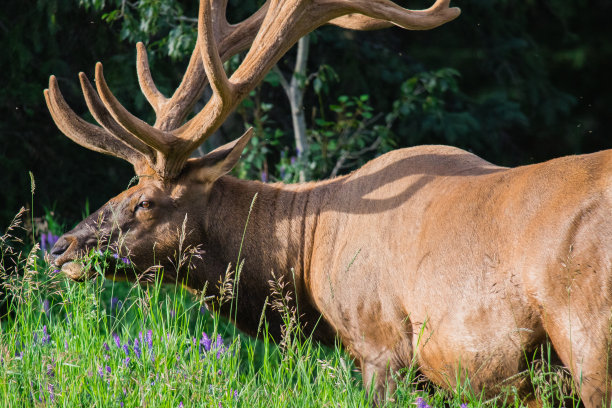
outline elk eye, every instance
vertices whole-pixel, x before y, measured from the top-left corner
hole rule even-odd
[[[151,202],[147,200],[142,200],[138,205],[138,207],[146,209],[150,208],[151,204]]]

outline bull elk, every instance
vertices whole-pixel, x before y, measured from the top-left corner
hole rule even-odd
[[[314,329],[313,337],[329,345],[338,336],[360,366],[365,386],[374,385],[375,398],[383,398],[394,384],[389,374],[414,363],[434,383],[451,388],[467,377],[473,390],[493,395],[526,367],[526,357],[549,338],[562,363],[570,369],[586,407],[609,405],[612,292],[611,151],[564,158],[512,169],[495,166],[465,151],[447,146],[423,146],[393,151],[374,160],[353,173],[322,182],[288,185],[239,180],[228,175],[251,136],[251,131],[200,158],[188,158],[299,38],[325,23],[358,30],[376,29],[394,25],[413,30],[431,29],[458,17],[459,9],[449,7],[449,0],[437,0],[430,9],[411,11],[386,0],[268,0],[253,16],[233,26],[225,19],[227,0],[200,0],[197,43],[183,79],[172,97],[167,99],[154,85],[144,45],[137,45],[137,71],[141,89],[157,115],[153,127],[129,113],[110,92],[98,62],[95,72],[96,90],[81,72],[81,87],[90,112],[101,127],[86,122],[67,106],[53,75],[44,96],[55,123],[66,136],[86,148],[125,159],[132,164],[140,180],[60,238],[52,250],[52,262],[73,280],[92,277],[78,262],[79,257],[98,244],[99,237],[117,227],[122,233],[120,242],[116,234],[106,242],[128,255],[140,272],[158,263],[165,267],[164,278],[198,290],[224,276],[228,264],[236,259],[252,198],[257,194],[242,252],[245,262],[238,290],[236,325],[249,334],[256,330],[273,274],[284,275],[297,299],[303,323]],[[184,245],[200,246],[205,252],[189,272],[174,270],[169,260],[178,246],[176,231],[185,221],[187,232]],[[222,62],[248,48],[244,61],[228,79]],[[208,83],[213,95],[201,111],[183,124]],[[272,333],[280,333],[280,317],[267,313]]]

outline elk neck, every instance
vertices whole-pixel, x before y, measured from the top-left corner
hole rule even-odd
[[[301,323],[306,325],[306,330],[311,330],[317,325],[314,338],[327,343],[334,340],[333,331],[319,319],[320,315],[313,304],[307,286],[314,237],[321,208],[342,178],[313,183],[286,185],[281,183],[267,184],[256,181],[241,180],[225,175],[214,183],[201,209],[201,229],[205,232],[202,238],[204,251],[203,271],[197,274],[195,284],[203,285],[203,279],[208,280],[208,287],[216,293],[218,278],[224,276],[228,263],[233,265],[245,261],[239,277],[236,323],[239,328],[250,334],[256,332],[266,298],[269,298],[266,315],[272,335],[280,334],[279,312],[270,310],[269,304],[272,297],[270,281],[281,281],[286,284],[286,290],[291,292],[292,299],[297,302]]]

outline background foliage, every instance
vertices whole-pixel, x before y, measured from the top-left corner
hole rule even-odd
[[[433,31],[411,32],[395,29],[363,33],[324,26],[312,36],[304,101],[311,151],[305,163],[296,163],[288,103],[274,73],[258,88],[208,145],[237,137],[247,123],[259,131],[236,174],[244,177],[294,181],[300,168],[306,166],[309,178],[322,178],[354,169],[365,161],[389,149],[426,143],[444,143],[466,148],[494,163],[517,166],[566,154],[589,152],[610,147],[609,107],[612,83],[607,77],[612,64],[611,26],[606,19],[612,9],[608,0],[561,0],[513,2],[505,0],[471,0],[455,2],[464,11],[459,19]],[[77,72],[82,70],[92,77],[95,61],[104,61],[108,82],[125,106],[150,122],[153,113],[138,90],[134,66],[134,41],[141,40],[148,44],[155,78],[167,95],[180,80],[193,44],[197,1],[173,0],[124,2],[120,0],[6,0],[0,10],[0,32],[4,54],[0,62],[2,76],[0,90],[0,182],[3,188],[3,204],[0,208],[0,227],[4,228],[19,208],[30,201],[28,170],[33,172],[37,182],[34,213],[39,215],[54,209],[70,224],[80,219],[86,202],[94,209],[127,186],[133,172],[127,163],[87,151],[60,134],[49,117],[42,95],[50,74],[55,74],[69,103],[88,118],[78,85]],[[235,23],[254,11],[260,1],[230,1],[229,20]],[[278,66],[288,76],[295,58],[290,52]],[[429,2],[415,0],[401,3],[412,8],[425,7]],[[240,63],[237,56],[229,65]]]

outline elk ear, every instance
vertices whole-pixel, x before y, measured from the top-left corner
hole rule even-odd
[[[188,173],[192,177],[200,181],[214,182],[215,180],[231,171],[238,161],[246,145],[252,137],[253,132],[253,128],[249,128],[241,137],[218,148],[210,152],[201,158],[189,160],[187,164],[188,169]]]

